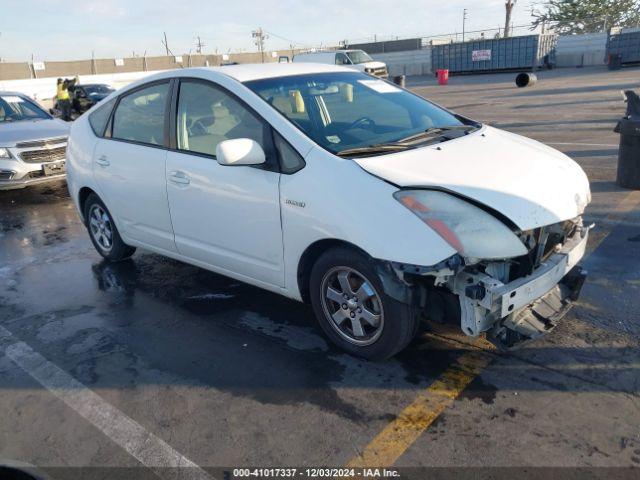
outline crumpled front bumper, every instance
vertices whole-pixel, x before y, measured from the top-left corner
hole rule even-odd
[[[487,338],[501,347],[509,347],[523,340],[534,338],[553,329],[557,323],[569,310],[572,302],[577,299],[587,273],[576,265],[584,255],[588,239],[588,229],[581,229],[563,245],[560,250],[549,257],[530,275],[505,284],[484,273],[463,270],[456,275],[450,283],[450,289],[459,297],[461,316],[461,328],[467,335],[476,336],[483,332],[487,332]]]

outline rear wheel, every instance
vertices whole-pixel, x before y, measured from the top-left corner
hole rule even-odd
[[[84,208],[84,216],[86,220],[86,226],[93,245],[101,256],[110,261],[120,261],[130,257],[135,252],[135,248],[125,244],[119,234],[112,217],[104,204],[96,194],[90,194],[86,201]]]
[[[310,288],[312,306],[322,328],[334,343],[351,354],[374,360],[389,358],[404,348],[415,335],[417,318],[413,309],[385,294],[380,279],[366,256],[354,250],[343,248],[335,248],[322,255],[314,265],[311,273]]]

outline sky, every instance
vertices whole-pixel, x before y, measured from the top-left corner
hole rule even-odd
[[[75,2],[48,0],[0,0],[0,58],[4,61],[29,61],[32,55],[35,61],[82,59],[90,58],[93,52],[95,58],[116,58],[137,55],[162,55],[165,51],[161,41],[165,31],[170,49],[176,55],[195,53],[197,36],[201,37],[204,53],[221,53],[256,50],[250,32],[260,26],[269,33],[265,49],[272,51],[288,49],[290,44],[305,48],[336,44],[345,38],[353,42],[393,38],[424,37],[462,31],[462,9],[468,9],[467,31],[502,27],[504,23],[504,0],[349,0],[234,0],[222,2],[215,0],[82,0]],[[518,0],[513,17],[514,25],[530,24],[532,0]]]

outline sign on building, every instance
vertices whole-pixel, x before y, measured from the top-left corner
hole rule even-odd
[[[183,57],[181,56],[175,56],[175,62],[178,63],[183,63]]]
[[[117,58],[113,61],[115,61],[115,66],[122,67],[120,66],[124,66],[124,59],[120,58]]]
[[[43,62],[33,62],[33,69],[36,71],[41,71],[45,70],[45,63]]]
[[[492,50],[488,49],[484,50],[473,50],[472,53],[472,60],[473,62],[484,61],[490,61],[491,59]]]

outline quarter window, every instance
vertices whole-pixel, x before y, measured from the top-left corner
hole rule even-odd
[[[112,134],[112,138],[152,145],[164,145],[164,125],[165,111],[169,89],[169,83],[162,83],[138,90],[122,98],[119,103],[114,115]]]
[[[286,141],[281,137],[278,133],[274,132],[274,140],[275,146],[279,154],[281,166],[281,172],[285,174],[291,174],[297,172],[305,166],[304,158]]]
[[[201,82],[187,81],[182,81],[180,87],[176,126],[177,126],[177,143],[178,149],[214,156],[219,143],[228,139],[247,138],[253,139],[265,149],[265,131],[264,124],[255,115],[236,99],[213,85]]]
[[[103,137],[110,114],[117,99],[113,99],[103,105],[98,106],[96,110],[89,115],[89,122],[92,129],[97,136]]]

